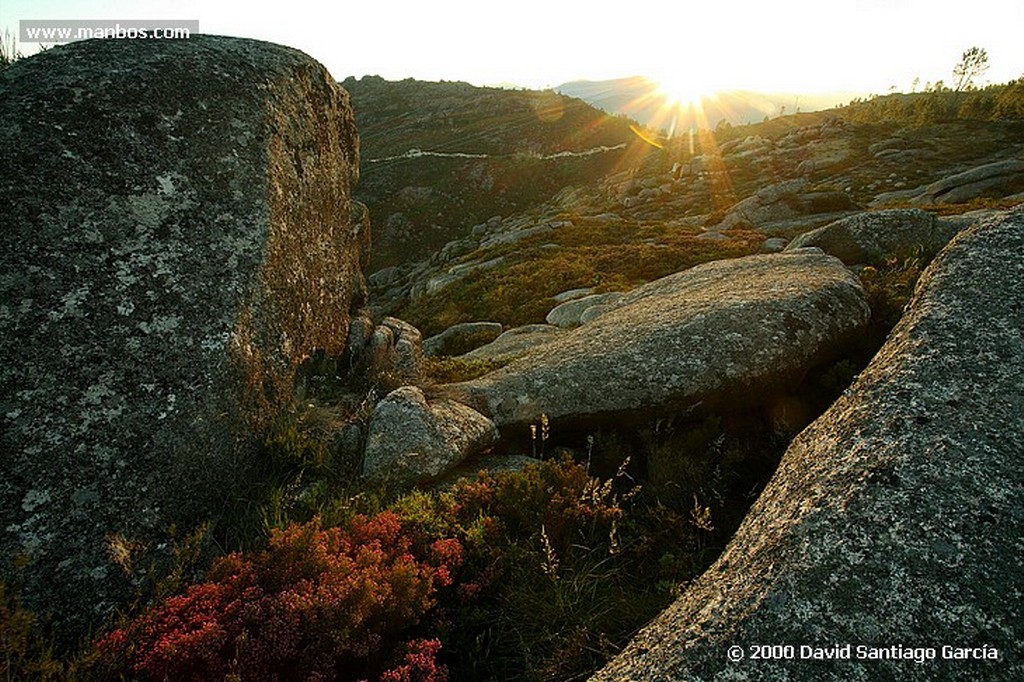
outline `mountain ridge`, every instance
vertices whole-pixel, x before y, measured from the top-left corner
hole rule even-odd
[[[602,80],[580,80],[567,82],[553,88],[557,92],[577,98],[614,115],[621,114],[655,128],[680,130],[699,129],[714,129],[722,120],[734,125],[748,124],[790,113],[824,110],[864,96],[864,93],[839,91],[822,93],[762,92],[745,89],[721,91],[702,97],[700,107],[682,106],[673,126],[672,118],[674,106],[669,95],[661,90],[657,82],[644,76],[629,76],[621,78]]]

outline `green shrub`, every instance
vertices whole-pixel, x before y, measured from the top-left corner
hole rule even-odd
[[[427,335],[435,334],[456,323],[484,319],[494,320],[510,327],[543,322],[547,312],[557,304],[552,297],[569,289],[591,287],[598,292],[624,290],[705,262],[748,255],[759,251],[763,236],[752,232],[735,231],[730,241],[718,242],[696,239],[696,231],[668,230],[662,226],[626,224],[610,225],[585,223],[561,228],[554,234],[525,240],[506,262],[496,268],[475,273],[440,290],[407,303],[395,314],[415,325]],[[491,251],[473,253],[466,258],[474,260],[494,256]],[[560,248],[540,248],[543,241],[559,242]],[[646,243],[642,239],[654,239],[657,243]]]
[[[64,665],[56,659],[52,648],[42,635],[34,614],[21,603],[17,596],[10,593],[6,584],[0,581],[0,679],[6,680],[33,679],[44,680],[61,679],[61,675],[65,670]]]
[[[440,384],[454,383],[474,379],[500,368],[506,365],[508,361],[500,361],[488,359],[465,359],[449,357],[438,357],[436,358],[425,358],[423,366],[424,372],[428,379]]]
[[[870,335],[878,347],[901,318],[905,307],[913,295],[914,289],[926,262],[919,254],[901,259],[894,257],[888,259],[882,267],[866,267],[861,271],[860,276],[871,312]]]

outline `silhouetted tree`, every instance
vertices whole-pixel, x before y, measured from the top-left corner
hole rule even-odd
[[[17,49],[17,41],[14,35],[10,33],[7,29],[4,29],[2,36],[0,36],[0,69],[7,67],[15,61],[23,56]]]
[[[978,47],[972,47],[964,52],[959,63],[953,68],[953,75],[956,82],[955,91],[960,92],[971,87],[975,78],[984,73],[989,68],[987,51]]]

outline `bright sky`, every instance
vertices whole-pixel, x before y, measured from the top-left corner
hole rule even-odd
[[[225,0],[220,2],[185,0],[0,0],[0,25],[16,35],[19,19],[198,19],[201,32],[259,38],[300,48],[325,64],[336,78],[377,74],[388,79],[463,80],[479,85],[506,83],[543,88],[578,79],[600,80],[639,74],[668,79],[687,87],[802,92],[845,91],[884,93],[893,85],[908,91],[913,80],[951,82],[951,70],[965,49],[977,45],[987,50],[991,67],[984,80],[999,84],[1024,74],[1024,0],[702,0],[662,0],[605,2],[566,0],[338,0],[322,3],[305,0]],[[34,52],[34,46],[23,45],[22,52]]]

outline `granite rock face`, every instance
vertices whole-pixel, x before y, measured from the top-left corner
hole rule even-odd
[[[844,192],[812,192],[807,190],[809,184],[806,178],[797,178],[766,187],[731,207],[722,222],[713,228],[716,232],[742,226],[750,226],[769,236],[780,236],[788,238],[846,215],[859,208]]]
[[[385,478],[400,484],[412,484],[432,480],[451,470],[468,456],[479,452],[496,441],[497,431],[489,419],[467,406],[448,399],[427,400],[420,388],[406,385],[389,393],[376,407],[370,420],[364,460],[364,475],[370,478]]]
[[[492,342],[464,354],[459,357],[469,360],[480,360],[498,362],[508,361],[530,349],[544,344],[567,332],[556,326],[544,324],[532,324],[518,327],[505,331]]]
[[[803,247],[817,247],[851,265],[858,264],[883,265],[888,258],[895,256],[910,256],[919,250],[924,257],[934,256],[955,235],[955,229],[938,222],[934,215],[920,209],[890,209],[856,214],[798,236],[787,246],[790,250]]]
[[[590,309],[600,306],[615,306],[622,300],[622,295],[619,291],[600,294],[592,294],[562,303],[551,310],[546,317],[546,323],[563,328],[570,328],[579,326],[584,321],[583,317]]]
[[[942,179],[925,187],[922,193],[911,201],[916,204],[948,204],[963,203],[987,194],[1003,196],[1024,190],[1024,159],[1008,159],[1008,160],[985,164]]]
[[[421,379],[423,371],[423,341],[421,332],[414,326],[402,320],[386,316],[373,331],[367,345],[366,356],[360,364],[366,364],[370,381],[380,385],[411,384]]]
[[[353,221],[350,188],[358,173],[358,141],[348,97],[323,67],[297,50],[251,40],[202,36],[182,41],[91,40],[53,49],[17,63],[0,73],[0,402],[0,554],[29,560],[23,576],[30,607],[55,619],[62,637],[75,637],[122,602],[172,522],[182,527],[217,514],[225,492],[257,431],[291,400],[297,366],[315,350],[342,352],[351,312],[365,291],[359,261],[368,236],[361,221]],[[112,537],[140,552],[118,566],[111,559]]]
[[[1019,643],[1024,639],[1024,567],[1019,559],[1024,540],[1024,421],[1021,417],[1024,400],[1024,309],[1024,210],[1018,209],[970,228],[956,237],[925,272],[906,314],[873,361],[844,395],[792,443],[775,474],[719,560],[594,679],[601,680],[1010,680],[1024,677]],[[850,661],[749,661],[749,646],[761,643],[833,647],[844,645],[934,647],[935,660],[859,660],[853,647]],[[1000,660],[943,660],[943,646],[999,651]],[[742,661],[729,662],[730,646],[745,647]]]
[[[531,349],[502,369],[452,387],[494,420],[500,426],[525,426],[545,413],[554,421],[590,422],[662,412],[709,411],[725,406],[731,409],[757,402],[798,384],[808,369],[835,352],[868,321],[869,312],[859,281],[836,259],[815,249],[713,262],[651,282],[624,295],[616,306],[590,321]]]

